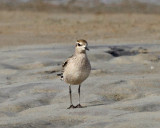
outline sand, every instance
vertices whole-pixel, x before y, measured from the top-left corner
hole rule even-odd
[[[160,37],[160,19],[159,15],[149,14],[119,14],[97,13],[93,14],[69,13],[54,13],[23,11],[5,11],[0,11],[0,83],[0,128],[160,128],[160,49],[159,45]],[[69,104],[69,92],[68,85],[62,81],[56,74],[60,72],[62,63],[74,52],[75,41],[80,38],[85,38],[89,43],[90,50],[88,56],[91,62],[92,70],[88,79],[82,84],[81,93],[81,97],[82,105],[87,107],[80,109],[72,109],[68,110]],[[73,86],[73,102],[76,106],[78,102],[78,86]]]
[[[83,38],[87,40],[93,44],[115,44],[128,43],[133,44],[138,43],[150,44],[159,43],[160,37],[160,15],[156,14],[152,14],[124,13],[83,13],[84,14],[78,13],[52,13],[32,11],[10,11],[0,10],[0,47],[6,47],[24,45],[41,44],[45,45],[46,44],[62,43],[72,44],[78,39]]]
[[[135,44],[130,42],[125,44],[122,42],[117,45],[115,44],[89,44],[90,50],[88,56],[91,62],[92,70],[89,78],[82,84],[81,93],[81,97],[82,105],[86,106],[85,108],[68,110],[69,102],[69,94],[68,85],[63,82],[56,74],[61,70],[60,64],[69,56],[74,52],[74,45],[62,44],[34,45],[13,47],[8,48],[6,47],[0,49],[0,115],[0,128],[78,128],[154,128],[160,128],[160,80],[159,78],[160,74],[160,49],[159,44]],[[73,102],[75,106],[78,102],[78,86],[72,86],[73,94]]]

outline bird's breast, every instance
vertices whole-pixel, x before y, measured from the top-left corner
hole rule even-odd
[[[84,58],[86,59],[79,60],[72,62],[67,66],[63,75],[64,79],[64,81],[70,84],[75,85],[80,84],[89,76],[91,68],[90,64],[88,60],[89,59]]]

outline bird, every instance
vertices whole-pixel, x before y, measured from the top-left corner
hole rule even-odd
[[[86,50],[90,51],[89,50],[87,41],[83,39],[80,39],[76,41],[75,51],[73,55],[66,60],[62,65],[62,70],[61,74],[56,74],[60,76],[61,76],[61,80],[62,80],[68,84],[69,86],[70,105],[67,109],[74,108],[83,108],[83,107],[80,103],[80,90],[82,83],[83,82],[87,79],[90,73],[91,69],[90,61],[89,60],[87,56]],[[74,106],[72,102],[72,93],[71,86],[73,85],[79,85],[78,90],[79,97],[78,104],[79,105]]]

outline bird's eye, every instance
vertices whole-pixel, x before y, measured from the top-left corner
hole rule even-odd
[[[78,46],[81,46],[80,42],[79,44],[78,42]]]

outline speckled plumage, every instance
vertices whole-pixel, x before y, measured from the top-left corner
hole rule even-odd
[[[86,53],[86,50],[90,50],[88,48],[88,44],[86,40],[80,39],[82,40],[77,40],[76,44],[75,51],[74,55],[69,58],[64,62],[62,66],[63,68],[61,76],[62,80],[69,84],[69,88],[70,98],[71,106],[70,104],[69,110],[70,108],[74,108],[76,107],[81,108],[82,106],[80,104],[80,88],[83,81],[86,80],[89,75],[91,70],[91,66]],[[79,92],[79,104],[77,106],[73,106],[72,102],[71,89],[71,85],[79,85],[78,94]]]
[[[73,85],[78,85],[82,83],[89,75],[90,74],[91,66],[89,61],[85,50],[79,50],[79,48],[76,44],[75,52],[74,55],[67,59],[62,66],[63,68],[63,80],[67,83]],[[87,46],[87,42],[84,40],[79,40],[76,42],[81,42],[85,47]]]

